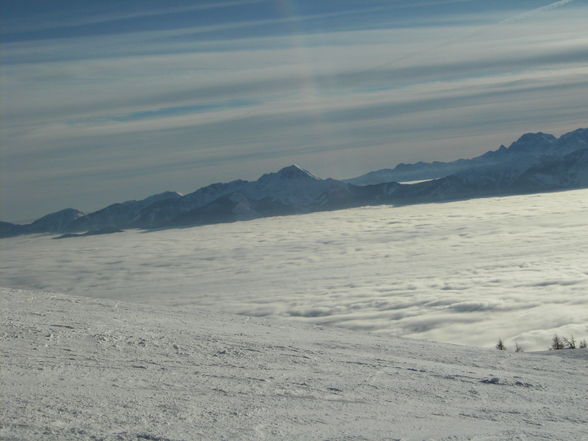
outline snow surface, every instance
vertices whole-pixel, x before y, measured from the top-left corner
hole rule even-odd
[[[527,350],[546,350],[554,333],[588,339],[588,190],[399,207],[374,207],[255,220],[246,222],[150,232],[130,231],[113,235],[54,240],[41,234],[1,240],[0,286],[46,290],[166,306],[194,306],[251,316],[265,316],[436,341],[492,348],[500,337],[511,347],[517,342]]]
[[[230,440],[588,440],[587,350],[559,351],[548,354],[511,353],[381,336],[337,328],[219,313],[195,306],[165,307],[51,293],[0,289],[2,303],[0,329],[2,358],[0,439],[7,440]]]

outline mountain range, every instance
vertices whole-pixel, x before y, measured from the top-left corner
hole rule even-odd
[[[276,172],[265,174],[255,181],[238,180],[206,186],[186,195],[168,191],[141,200],[116,203],[87,214],[71,208],[52,213],[26,225],[0,222],[0,237],[34,233],[82,233],[101,234],[131,228],[149,229],[169,227],[191,226],[251,219],[270,216],[296,214],[380,204],[404,205],[408,204],[459,200],[472,198],[542,192],[588,187],[588,129],[579,129],[558,137],[543,133],[527,133],[508,147],[504,146],[471,159],[461,159],[451,162],[400,164],[393,169],[384,169],[346,180],[322,179],[293,164]],[[412,184],[398,182],[415,180],[426,181]]]
[[[588,140],[587,129],[579,129],[563,135],[559,138],[549,134],[541,133],[528,133],[522,136],[508,147],[502,145],[496,150],[487,152],[471,159],[460,159],[450,162],[419,162],[412,164],[401,163],[392,169],[381,169],[350,179],[344,181],[356,185],[367,185],[395,181],[400,182],[436,179],[473,169],[484,168],[495,166],[507,166],[519,163],[524,167],[530,160],[544,156],[561,156],[583,148],[588,148]]]

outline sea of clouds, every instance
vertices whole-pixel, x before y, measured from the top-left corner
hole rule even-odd
[[[54,240],[42,234],[1,240],[0,286],[41,289],[155,304],[196,306],[254,316],[266,316],[430,340],[491,347],[501,337],[509,347],[516,341],[527,350],[546,349],[554,332],[588,339],[588,190],[399,207],[372,207],[153,232],[131,231],[111,235]]]

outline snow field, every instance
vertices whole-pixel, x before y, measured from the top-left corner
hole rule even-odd
[[[6,440],[155,440],[159,441],[202,440],[458,440],[584,440],[588,438],[588,379],[586,375],[587,351],[557,351],[546,354],[512,353],[433,343],[300,323],[219,313],[193,306],[165,307],[51,293],[1,289],[0,349],[2,353],[0,438]]]

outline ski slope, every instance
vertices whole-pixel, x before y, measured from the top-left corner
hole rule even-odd
[[[265,318],[249,318],[196,307],[165,307],[44,292],[1,289],[2,313],[0,322],[2,361],[0,438],[6,440],[208,440],[540,440],[588,440],[588,352],[581,350],[546,353],[511,353],[406,339]]]

